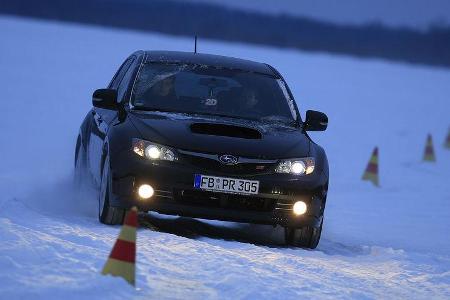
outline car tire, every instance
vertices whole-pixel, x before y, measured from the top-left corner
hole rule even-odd
[[[86,171],[86,155],[82,145],[81,138],[82,137],[78,136],[76,145],[74,161],[74,177],[73,179],[74,185],[78,190],[84,184]]]
[[[285,243],[288,245],[298,247],[311,249],[315,249],[319,242],[321,235],[323,222],[323,218],[320,225],[320,226],[316,228],[314,227],[308,226],[301,228],[295,228],[285,227],[284,231],[285,233]]]
[[[111,225],[118,225],[122,224],[124,219],[125,213],[125,209],[110,206],[110,201],[112,193],[111,178],[111,174],[109,156],[107,155],[104,161],[101,180],[99,196],[98,203],[98,213],[99,221],[104,224]]]

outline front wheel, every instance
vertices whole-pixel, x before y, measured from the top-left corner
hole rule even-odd
[[[285,243],[292,246],[304,248],[315,249],[319,242],[321,235],[323,222],[323,218],[319,228],[308,226],[301,228],[292,228],[286,227],[284,228],[285,236]]]
[[[111,180],[111,174],[109,156],[106,156],[103,167],[102,171],[102,175],[100,187],[99,198],[98,213],[99,221],[104,224],[111,225],[117,225],[122,224],[125,214],[125,210],[120,208],[110,206],[110,201],[112,193]]]

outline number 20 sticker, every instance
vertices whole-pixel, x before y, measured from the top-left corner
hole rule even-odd
[[[218,102],[217,99],[209,98],[210,99],[206,99],[205,105],[209,106],[213,106],[217,105]]]

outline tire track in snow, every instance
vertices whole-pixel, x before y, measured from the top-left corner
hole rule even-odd
[[[324,293],[334,298],[336,294],[358,296],[383,298],[387,289],[392,296],[405,297],[412,294],[416,297],[433,295],[439,298],[449,295],[449,287],[445,285],[441,286],[441,290],[435,288],[430,279],[440,277],[449,278],[445,268],[431,268],[427,263],[430,259],[427,255],[412,254],[412,256],[421,258],[421,264],[417,264],[411,260],[410,255],[401,250],[378,247],[350,247],[330,241],[325,241],[322,251],[311,251],[284,247],[264,246],[258,238],[251,240],[247,235],[245,243],[241,242],[240,226],[236,230],[225,229],[221,238],[220,231],[224,228],[218,227],[195,220],[187,221],[182,218],[168,220],[152,217],[147,219],[161,231],[180,236],[184,243],[193,244],[191,248],[203,250],[191,255],[186,260],[192,263],[193,258],[198,258],[202,269],[205,263],[218,266],[214,271],[228,273],[229,269],[223,266],[232,265],[236,268],[248,266],[244,273],[264,287],[264,282],[270,282],[274,287],[271,292],[275,293],[281,289],[286,293],[285,289],[291,290],[291,297],[310,293],[310,296],[324,295]],[[247,290],[237,292],[235,296],[244,295],[252,296],[252,293]],[[178,254],[174,253],[159,262],[171,261]],[[171,245],[165,249],[160,249],[163,253],[173,248],[177,249],[179,245]],[[450,262],[448,258],[442,258],[441,262],[448,266]],[[263,292],[258,288],[253,293],[257,294]],[[417,279],[428,277],[431,281]],[[152,253],[156,250],[147,249]],[[237,272],[238,278],[242,275]],[[236,240],[229,238],[235,236]],[[164,244],[165,239],[159,243]],[[165,267],[170,270],[170,265]]]

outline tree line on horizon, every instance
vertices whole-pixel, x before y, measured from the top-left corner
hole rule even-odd
[[[156,0],[151,1],[133,0],[42,0],[38,1],[28,0],[1,0],[0,5],[0,14],[4,14],[97,25],[163,33],[182,36],[198,36],[204,38],[235,42],[239,42],[305,50],[344,54],[361,57],[369,57],[414,63],[450,67],[450,27],[432,27],[425,31],[403,28],[389,28],[380,24],[354,25],[340,25],[322,21],[285,15],[269,15],[256,12],[240,10],[204,3]]]

